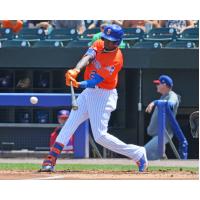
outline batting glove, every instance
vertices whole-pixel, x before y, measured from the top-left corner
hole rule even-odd
[[[80,70],[75,68],[73,69],[71,69],[67,71],[66,75],[73,77],[75,80],[76,78],[80,72]]]
[[[66,78],[66,86],[70,86],[72,81],[73,88],[74,87],[78,88],[80,86],[79,82],[75,81],[77,80],[71,77],[67,77],[69,78]]]
[[[76,69],[70,69],[72,70],[68,70],[65,75],[66,81],[66,86],[70,86],[70,82],[73,81],[71,82],[76,82],[76,80],[75,80],[78,75],[80,72],[80,70]]]
[[[76,81],[72,81],[72,85],[73,87],[78,88],[80,87],[80,83],[75,80]]]

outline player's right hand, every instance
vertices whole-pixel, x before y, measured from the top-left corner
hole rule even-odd
[[[80,87],[80,83],[75,80],[76,81],[72,82],[73,87],[78,88]]]
[[[76,88],[79,88],[80,87],[80,83],[78,82],[74,79],[70,79],[69,81],[66,81],[66,86],[71,86],[71,82],[72,82],[72,86]]]
[[[76,85],[76,81],[77,83],[76,79],[75,79],[70,76],[68,77],[66,77],[66,86],[70,86],[71,84],[72,81],[72,85]]]

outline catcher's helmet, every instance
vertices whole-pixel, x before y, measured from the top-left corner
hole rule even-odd
[[[60,110],[59,112],[58,110],[57,117],[58,118],[68,118],[68,117],[70,113],[68,110]]]
[[[123,29],[119,26],[114,24],[112,25],[108,25],[104,28],[104,32],[101,34],[101,38],[104,39],[106,39],[110,41],[116,42],[117,45],[121,45],[120,44],[122,40],[123,34],[124,34]]]

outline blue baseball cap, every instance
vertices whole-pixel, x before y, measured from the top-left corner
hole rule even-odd
[[[172,78],[166,75],[161,75],[158,80],[154,80],[153,83],[158,84],[166,84],[167,86],[171,88],[173,86],[173,82]]]

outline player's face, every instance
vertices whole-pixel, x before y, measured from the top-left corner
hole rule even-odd
[[[112,50],[116,49],[117,45],[115,44],[116,43],[105,39],[104,40],[104,46],[105,50],[111,51]]]
[[[60,117],[59,119],[58,117],[58,123],[60,124],[64,124],[67,119],[68,118],[64,118]]]
[[[168,89],[169,88],[165,85],[167,84],[163,84],[159,83],[161,84],[156,84],[157,88],[157,92],[161,94],[165,94]]]

